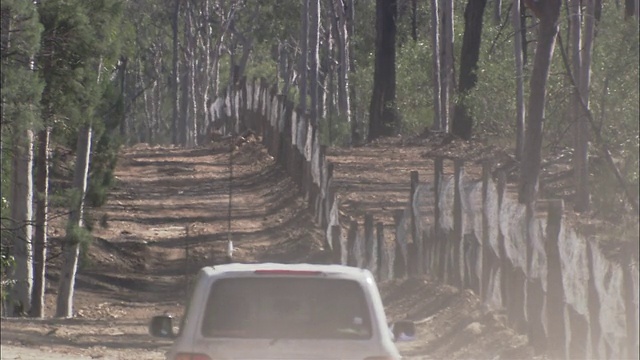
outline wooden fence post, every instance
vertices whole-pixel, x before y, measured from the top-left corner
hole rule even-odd
[[[488,289],[490,281],[491,269],[494,263],[493,252],[491,248],[489,233],[489,220],[487,210],[489,179],[492,163],[488,161],[484,161],[482,164],[482,235],[481,243],[482,251],[482,256],[480,296],[483,302],[487,302],[489,300]]]
[[[404,278],[407,273],[407,264],[402,249],[402,242],[407,240],[401,238],[399,229],[404,216],[404,210],[396,210],[394,213],[395,226],[396,230],[395,235],[395,253],[393,266],[394,270],[393,278]]]
[[[545,244],[545,251],[547,255],[547,314],[548,346],[550,354],[552,358],[563,359],[567,357],[566,349],[565,314],[564,293],[559,246],[559,234],[560,234],[564,205],[562,200],[551,200],[549,204],[547,223],[547,240]]]
[[[526,305],[527,327],[529,343],[536,349],[544,349],[546,346],[546,341],[543,318],[544,292],[542,286],[542,280],[540,277],[536,278],[532,277],[533,259],[533,242],[538,240],[533,237],[537,235],[533,231],[533,227],[535,223],[535,204],[528,204],[526,212],[526,252],[527,263],[526,280]]]
[[[341,227],[338,225],[332,225],[331,228],[332,250],[332,262],[335,264],[342,264],[342,248],[341,231]]]
[[[453,285],[461,289],[466,288],[468,284],[468,279],[465,278],[464,263],[464,251],[463,224],[461,190],[461,177],[463,164],[463,160],[459,159],[454,159],[454,198],[453,221],[453,233],[451,238],[453,247]]]
[[[365,253],[364,268],[371,268],[374,262],[374,257],[373,253],[375,241],[374,240],[374,222],[372,214],[366,213],[364,219],[364,237]]]
[[[589,276],[588,283],[588,309],[589,313],[590,329],[592,349],[591,356],[595,358],[602,356],[599,347],[599,341],[602,331],[599,320],[601,305],[595,282],[595,272],[593,263],[594,259],[592,245],[592,241],[586,240],[587,262]]]
[[[500,280],[500,288],[502,307],[504,308],[508,308],[509,300],[508,283],[510,278],[509,273],[508,259],[507,258],[504,236],[498,225],[498,236],[499,258],[499,264],[501,277]],[[498,206],[498,222],[500,222],[501,211],[506,185],[506,173],[503,171],[499,171],[497,175],[497,184]]]
[[[357,237],[358,225],[357,220],[351,220],[347,240],[347,265],[349,266],[358,267],[357,257],[355,251],[355,245]]]
[[[443,158],[437,158],[434,162],[434,241],[434,251],[437,264],[436,273],[438,277],[442,282],[446,283],[447,279],[447,272],[446,274],[447,265],[446,238],[444,238],[440,223],[441,212],[440,211],[440,203],[441,181],[443,173]]]
[[[638,312],[638,304],[634,303],[634,293],[639,289],[635,289],[632,272],[637,272],[638,270],[634,262],[633,256],[638,253],[638,248],[632,249],[634,243],[626,246],[628,248],[624,257],[623,264],[623,293],[625,308],[625,312],[627,336],[627,358],[632,359],[638,359],[638,330],[637,326]]]
[[[388,264],[385,260],[385,256],[386,246],[384,236],[384,226],[382,222],[378,222],[376,225],[377,254],[377,266],[376,270],[378,281],[387,280],[383,278],[384,271],[382,270],[386,267],[388,270]]]
[[[330,213],[332,209],[335,198],[335,191],[332,185],[333,181],[332,181],[334,165],[333,163],[329,162],[326,168],[326,177],[325,200],[324,198],[325,203],[323,206],[324,210],[321,221],[322,221],[322,228],[325,230],[330,222]]]
[[[420,228],[420,220],[416,216],[419,209],[416,209],[414,201],[419,185],[419,175],[418,171],[411,171],[410,175],[411,183],[409,205],[410,203],[411,217],[411,227],[413,246],[415,253],[413,253],[409,256],[416,258],[414,260],[415,266],[414,270],[416,275],[422,275],[424,271],[423,249],[422,232]]]

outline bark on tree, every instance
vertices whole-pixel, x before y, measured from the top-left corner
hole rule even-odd
[[[350,41],[348,27],[348,13],[350,10],[342,6],[342,1],[338,0],[336,6],[337,22],[335,23],[337,36],[338,66],[338,103],[339,115],[345,117],[352,130],[352,143],[353,141],[353,135],[355,128],[351,114],[349,74],[350,70]]]
[[[454,18],[454,0],[444,0],[441,37],[441,69],[442,73],[441,77],[442,81],[441,94],[441,121],[442,119],[441,130],[446,132],[450,132],[451,120],[451,98],[453,94],[454,80],[454,30],[453,26]]]
[[[461,96],[460,101],[456,102],[452,125],[452,133],[461,138],[467,140],[471,138],[473,126],[473,116],[469,112],[464,102],[464,97],[477,84],[477,64],[479,60],[484,11],[486,6],[487,0],[469,0],[464,13],[465,21],[460,63],[460,74],[458,86],[458,92]]]
[[[44,317],[44,301],[46,280],[45,276],[46,270],[47,238],[47,230],[48,226],[47,217],[48,210],[49,168],[50,127],[46,126],[44,129],[39,131],[37,137],[38,148],[36,160],[36,167],[37,171],[36,182],[36,205],[34,229],[33,264],[33,274],[32,305],[30,311],[30,316],[40,318]]]
[[[522,157],[524,142],[525,116],[526,116],[524,97],[524,84],[523,71],[524,67],[523,58],[523,40],[521,35],[523,31],[521,4],[520,0],[513,1],[512,11],[511,15],[513,27],[515,32],[514,39],[514,55],[515,63],[516,85],[516,142],[515,155],[517,160],[520,161]]]
[[[21,129],[14,140],[13,151],[13,171],[12,175],[11,214],[12,241],[11,253],[15,262],[12,267],[10,276],[15,282],[9,290],[8,298],[10,302],[6,312],[8,316],[26,315],[30,309],[33,281],[32,248],[32,226],[33,214],[32,210],[33,194],[33,175],[32,171],[33,159],[33,132],[29,129]]]
[[[413,41],[416,42],[417,40],[417,0],[411,0],[411,33]]]
[[[91,152],[92,128],[90,125],[85,125],[79,131],[77,143],[77,157],[74,172],[73,187],[75,191],[70,208],[69,217],[66,229],[67,233],[62,247],[63,255],[63,263],[59,280],[59,284],[56,305],[56,317],[61,317],[68,318],[73,317],[73,300],[76,274],[80,247],[79,240],[76,235],[79,229],[83,227],[83,219],[84,199],[87,187],[88,179],[88,172]]]
[[[594,0],[585,0],[585,8],[586,12],[583,17],[584,25],[584,35],[579,39],[573,39],[574,45],[578,47],[580,51],[579,55],[580,67],[574,70],[574,78],[577,82],[577,95],[581,98],[578,98],[574,109],[577,115],[575,126],[575,137],[574,168],[576,192],[575,197],[575,210],[579,212],[587,211],[590,207],[589,164],[588,156],[589,130],[589,124],[588,119],[590,83],[591,62],[595,27],[595,4]],[[580,4],[578,4],[578,11],[580,11]],[[583,103],[587,106],[586,110],[583,106]]]
[[[306,140],[307,134],[307,119],[306,115],[307,111],[307,101],[308,87],[307,83],[308,73],[308,44],[309,22],[309,0],[302,0],[301,15],[300,53],[299,74],[299,107],[297,133],[296,143],[300,150]]]
[[[177,145],[181,138],[179,135],[179,87],[179,45],[178,30],[180,6],[180,0],[174,0],[174,7],[172,17],[172,64],[171,87],[172,110],[171,127],[171,136],[172,144]]]
[[[310,17],[309,40],[309,48],[310,52],[309,57],[309,83],[310,89],[309,93],[310,97],[310,120],[312,124],[317,125],[319,118],[319,76],[318,72],[319,60],[319,53],[320,13],[320,0],[310,0],[309,17]]]
[[[530,94],[528,108],[528,120],[526,126],[524,147],[519,184],[519,202],[526,204],[533,202],[537,197],[541,159],[541,151],[545,110],[546,86],[548,78],[550,65],[554,50],[555,43],[558,31],[558,22],[562,0],[547,0],[535,6],[530,2],[526,4],[538,7],[533,11],[540,19],[538,27],[538,37],[530,83]]]
[[[441,107],[442,103],[441,99],[442,89],[441,52],[440,39],[441,37],[440,32],[439,0],[431,0],[431,30],[432,44],[433,85],[433,93],[434,95],[433,104],[434,113],[432,127],[435,131],[444,130]]]
[[[352,79],[355,79],[356,73],[355,52],[353,49],[353,43],[351,40],[355,32],[355,9],[354,0],[345,0],[347,17],[346,21],[347,37],[348,40],[346,45],[348,49],[348,53],[347,57],[349,64],[349,74]],[[359,143],[362,139],[361,129],[359,129],[356,105],[356,86],[349,86],[349,96],[348,94],[351,126],[351,140],[352,144]]]
[[[376,0],[376,46],[374,80],[373,89],[370,107],[369,141],[385,136],[392,136],[397,132],[398,126],[397,122],[398,120],[395,107],[396,83],[395,56],[396,30],[397,5],[395,0]]]

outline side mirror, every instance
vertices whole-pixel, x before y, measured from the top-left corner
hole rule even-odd
[[[155,337],[166,338],[174,338],[177,336],[173,331],[173,320],[171,316],[167,315],[159,315],[152,318],[150,323],[149,330],[150,334]]]
[[[392,323],[390,329],[392,332],[394,337],[394,341],[398,342],[405,341],[411,341],[415,339],[416,334],[415,323],[409,320],[401,320]]]

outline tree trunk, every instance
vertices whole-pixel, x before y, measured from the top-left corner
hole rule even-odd
[[[11,223],[13,242],[11,252],[15,262],[11,270],[11,277],[15,282],[10,288],[8,296],[10,303],[7,312],[8,316],[26,315],[30,309],[33,281],[32,248],[32,225],[33,215],[32,211],[33,195],[33,176],[32,172],[33,158],[33,132],[29,129],[22,129],[14,139],[13,154],[12,192],[11,203]]]
[[[580,69],[574,75],[574,80],[577,81],[578,91],[581,100],[588,108],[584,109],[580,100],[576,105],[576,109],[578,116],[576,126],[576,148],[574,154],[576,188],[575,211],[582,212],[589,210],[590,206],[589,165],[588,155],[589,129],[588,115],[589,107],[590,78],[592,53],[595,30],[595,4],[594,0],[585,0],[586,5],[585,8],[586,12],[584,16],[584,36],[581,37],[582,42],[578,44],[578,40],[574,39],[574,44],[581,47],[580,60]]]
[[[433,66],[433,92],[434,96],[433,103],[433,119],[432,128],[437,131],[444,130],[441,107],[442,105],[441,97],[442,91],[442,79],[441,60],[440,31],[439,0],[431,0],[431,27]]]
[[[523,31],[523,25],[521,22],[521,4],[520,0],[514,1],[511,16],[515,33],[514,38],[514,53],[515,63],[516,85],[516,145],[515,152],[516,158],[519,162],[522,157],[524,142],[525,113],[524,94],[524,84],[523,71],[524,67],[523,58],[523,40],[521,35]]]
[[[416,42],[417,40],[417,0],[411,0],[411,33],[413,41]]]
[[[354,0],[346,0],[347,7],[346,12],[347,15],[346,20],[346,30],[348,42],[345,45],[348,50],[347,59],[349,63],[349,74],[352,79],[355,79],[356,74],[355,53],[353,49],[353,43],[351,40],[355,33],[355,8]],[[362,139],[361,132],[359,131],[356,101],[356,86],[349,86],[348,90],[349,94],[348,93],[351,127],[351,143],[359,143]]]
[[[120,96],[122,100],[124,106],[126,98],[126,76],[128,59],[124,56],[122,56],[118,67],[120,79]],[[122,111],[122,116],[119,127],[120,131],[120,135],[122,139],[127,139],[127,124],[126,111]]]
[[[67,233],[62,247],[63,253],[63,264],[60,275],[56,306],[56,317],[64,317],[68,318],[73,317],[73,299],[80,244],[77,236],[78,232],[83,226],[83,214],[84,198],[86,193],[91,150],[92,133],[92,129],[90,125],[85,125],[79,131],[77,143],[77,157],[74,172],[73,186],[75,191],[70,208],[68,224],[66,229]]]
[[[172,16],[172,64],[171,87],[172,110],[171,127],[171,138],[172,144],[177,145],[181,138],[179,135],[179,94],[178,90],[179,78],[179,45],[178,30],[180,6],[180,0],[175,0],[174,5],[174,10]]]
[[[309,91],[311,100],[310,103],[310,115],[311,123],[317,126],[318,122],[319,106],[319,83],[318,79],[319,49],[320,18],[319,14],[320,10],[320,0],[311,0],[309,9],[310,15],[309,41],[310,59],[309,63],[310,71],[310,91]]]
[[[369,140],[370,141],[383,136],[392,136],[397,132],[398,126],[397,122],[398,120],[395,107],[396,83],[395,56],[396,28],[397,5],[395,0],[376,0],[376,46],[374,80],[370,109]]]
[[[469,0],[466,7],[464,16],[465,22],[460,63],[460,74],[458,88],[458,92],[461,96],[455,107],[452,125],[452,133],[461,138],[467,140],[471,138],[473,125],[473,117],[468,111],[464,98],[468,93],[477,84],[477,64],[479,59],[484,12],[487,0]]]
[[[350,42],[347,19],[349,9],[344,8],[341,1],[338,1],[336,12],[337,12],[337,22],[334,22],[336,29],[338,45],[337,47],[338,55],[338,105],[339,115],[345,118],[353,130],[353,121],[351,117],[350,93],[349,89],[350,53]],[[354,140],[352,135],[352,142]]]
[[[451,98],[453,94],[454,78],[454,59],[453,55],[454,47],[454,29],[453,25],[454,17],[454,0],[444,0],[444,7],[441,37],[442,39],[440,48],[442,57],[441,64],[442,78],[441,97],[441,116],[442,120],[441,129],[446,132],[450,132],[451,114]]]
[[[307,109],[307,93],[308,87],[307,83],[308,73],[308,44],[309,22],[309,0],[302,0],[301,17],[300,51],[299,86],[299,114],[297,130],[297,136],[296,143],[301,151],[303,146],[306,140],[307,125],[306,124],[307,119],[306,115]]]
[[[537,197],[541,159],[541,151],[545,110],[546,88],[551,60],[553,55],[556,38],[558,31],[558,21],[561,5],[561,0],[548,0],[540,5],[536,13],[540,19],[538,27],[538,38],[530,84],[530,95],[527,113],[529,117],[526,125],[524,149],[519,184],[519,202],[526,204],[534,202]]]
[[[49,166],[50,127],[47,126],[37,134],[38,148],[36,166],[37,170],[36,183],[36,209],[33,259],[34,277],[32,293],[32,305],[30,311],[30,316],[40,318],[44,317],[44,300],[46,280],[45,276],[46,268],[47,238],[47,230],[48,226],[47,217],[48,210]]]

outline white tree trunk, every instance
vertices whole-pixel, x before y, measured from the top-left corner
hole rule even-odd
[[[56,306],[56,317],[64,317],[69,318],[73,316],[73,299],[76,275],[79,253],[79,242],[73,240],[72,234],[83,226],[83,213],[84,199],[88,182],[88,174],[91,150],[92,132],[92,126],[86,125],[80,129],[77,142],[77,157],[74,172],[73,186],[76,192],[71,205],[65,242],[63,244],[63,265],[60,275]]]
[[[582,36],[581,32],[582,24],[581,0],[569,0],[570,32],[570,40],[572,68],[571,70],[575,84],[574,94],[571,99],[571,118],[573,127],[574,139],[574,155],[573,159],[575,187],[576,191],[575,198],[575,210],[580,211],[584,211],[589,208],[588,172],[588,126],[586,114],[581,103],[587,101],[582,92],[588,88],[588,84],[582,84],[583,72],[582,49]]]
[[[309,49],[310,53],[309,57],[310,77],[310,91],[309,91],[311,100],[310,103],[310,113],[311,123],[317,125],[318,121],[319,107],[319,78],[318,74],[319,54],[319,35],[320,25],[319,20],[320,4],[319,0],[310,0],[309,17],[310,17],[309,40]]]
[[[297,138],[296,143],[301,151],[304,149],[299,147],[303,145],[306,140],[307,118],[306,114],[307,108],[306,104],[307,88],[308,60],[308,44],[309,22],[309,0],[302,0],[301,15],[300,53],[299,74],[300,74],[299,85],[299,119],[297,129]]]
[[[32,246],[32,228],[33,212],[32,208],[33,198],[33,132],[29,129],[24,129],[16,136],[13,149],[14,155],[13,161],[11,211],[13,235],[13,244],[11,253],[15,261],[10,278],[16,282],[9,289],[9,305],[6,312],[8,316],[24,315],[30,310],[33,281]]]
[[[433,95],[434,93],[433,104],[434,114],[432,126],[434,130],[443,130],[442,111],[441,112],[442,103],[441,99],[442,89],[441,51],[440,40],[440,28],[439,5],[439,0],[431,0],[431,26],[433,65]]]
[[[347,121],[351,124],[352,120],[351,116],[349,90],[350,54],[349,50],[350,46],[350,42],[347,19],[347,15],[341,1],[338,1],[337,14],[338,12],[338,19],[337,30],[339,35],[338,40],[339,42],[337,47],[339,56],[338,69],[338,100],[339,114],[345,117]]]
[[[34,280],[32,294],[32,305],[30,311],[31,316],[40,318],[44,317],[46,273],[47,235],[48,222],[47,221],[48,207],[50,140],[50,134],[51,128],[47,126],[40,131],[37,137],[38,149],[36,165],[37,169],[36,188],[37,194],[35,203],[36,207],[33,254]]]
[[[453,24],[454,18],[454,0],[444,0],[444,23],[442,47],[443,60],[442,65],[443,75],[442,80],[442,105],[441,107],[443,126],[442,130],[449,133],[452,116],[452,106],[451,97],[452,99],[455,84],[454,81],[454,30]]]

